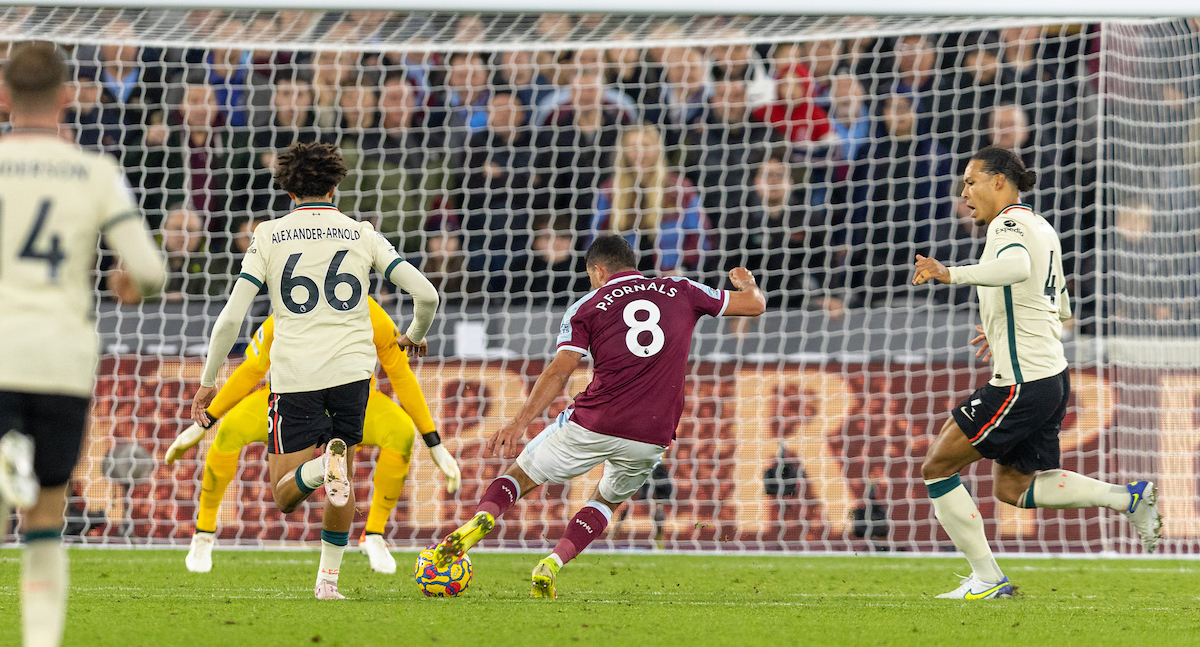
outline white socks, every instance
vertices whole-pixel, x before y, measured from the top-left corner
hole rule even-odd
[[[26,537],[27,544],[23,556],[22,591],[22,611],[24,647],[58,647],[61,643],[64,629],[69,583],[69,564],[66,549],[62,544],[60,534],[55,531],[51,537],[41,538]]]
[[[345,548],[344,545],[337,545],[323,540],[317,581],[326,580],[336,583],[338,581],[340,566]]]
[[[1126,487],[1122,485],[1114,485],[1065,470],[1058,469],[1044,471],[1036,474],[1029,488],[1022,497],[1020,503],[1022,508],[1079,508],[1104,507],[1123,512],[1127,510],[1131,502],[1131,497]]]
[[[977,579],[987,582],[994,583],[1002,581],[1004,576],[995,560],[985,535],[982,516],[970,495],[962,485],[958,475],[943,479],[932,479],[925,482],[932,498],[935,515],[957,548],[964,553]]]
[[[322,457],[318,457],[305,463],[297,470],[296,474],[297,484],[301,485],[301,489],[307,491],[312,491],[323,485],[325,481],[325,471],[324,462]]]

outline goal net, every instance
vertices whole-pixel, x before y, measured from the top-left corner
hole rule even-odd
[[[550,357],[563,311],[588,290],[581,257],[592,236],[616,231],[634,242],[642,269],[726,287],[730,267],[751,267],[768,296],[768,313],[755,320],[706,320],[697,328],[678,437],[649,482],[615,517],[605,540],[608,549],[936,552],[952,548],[933,516],[919,468],[949,409],[990,377],[969,343],[980,317],[971,288],[908,285],[914,254],[973,263],[984,240],[957,194],[969,154],[988,143],[1014,149],[1040,177],[1026,200],[1059,231],[1075,317],[1063,331],[1075,391],[1062,434],[1063,467],[1115,483],[1146,477],[1160,482],[1169,554],[1200,550],[1196,455],[1200,437],[1197,306],[1200,161],[1198,24],[1188,20],[1104,21],[1083,18],[695,16],[13,8],[0,9],[0,40],[50,39],[68,52],[75,95],[65,127],[74,140],[119,159],[170,261],[170,280],[163,298],[134,307],[118,305],[104,278],[114,259],[99,249],[96,314],[103,345],[88,441],[71,487],[67,534],[81,543],[183,545],[191,537],[213,431],[174,465],[165,464],[165,449],[185,426],[212,324],[226,299],[255,223],[287,213],[290,204],[270,178],[276,154],[294,141],[324,140],[340,146],[350,171],[334,198],[344,213],[371,221],[438,285],[444,304],[429,335],[431,353],[412,363],[441,436],[462,467],[463,487],[451,495],[419,441],[385,537],[397,547],[424,546],[467,519],[487,483],[510,463],[483,456],[482,441],[513,415]],[[1018,510],[993,499],[989,462],[964,473],[1000,552],[1138,552],[1136,537],[1117,512]],[[220,543],[247,546],[310,545],[319,538],[321,494],[288,516],[272,505],[263,443],[246,445],[217,517]],[[600,468],[573,483],[547,486],[507,513],[490,546],[543,550],[595,488]],[[360,533],[370,499],[377,447],[363,446],[355,468]],[[371,293],[402,326],[411,314],[408,300],[377,283]],[[242,342],[269,313],[261,297]],[[567,395],[579,393],[590,377],[585,367],[572,380]]]

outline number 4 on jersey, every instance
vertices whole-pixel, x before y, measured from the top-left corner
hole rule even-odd
[[[1048,268],[1047,280],[1044,286],[1044,295],[1048,297],[1052,306],[1056,305],[1058,293],[1056,283],[1056,277],[1054,271],[1053,250],[1050,254],[1050,262]]]
[[[60,236],[56,233],[50,234],[44,246],[41,241],[45,225],[52,207],[52,202],[49,198],[41,200],[33,225],[24,242],[19,253],[19,258],[43,261],[48,264],[49,282],[56,283],[59,275],[59,267],[66,257],[62,250]]]

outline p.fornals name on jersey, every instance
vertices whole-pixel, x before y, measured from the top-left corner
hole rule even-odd
[[[661,284],[650,282],[616,287],[594,306],[598,309],[605,311],[617,298],[640,292],[651,291],[656,291],[668,297],[674,297],[677,293],[677,287],[672,287],[668,288]]]
[[[272,233],[270,241],[274,244],[286,241],[299,240],[358,240],[362,233],[351,228],[331,227],[322,228],[318,227],[296,227],[298,228],[285,229]]]

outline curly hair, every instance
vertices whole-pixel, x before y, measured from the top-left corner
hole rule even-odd
[[[279,155],[275,174],[275,182],[284,190],[299,198],[308,198],[324,196],[337,186],[347,174],[347,168],[338,148],[332,144],[316,142],[312,143],[295,143]]]

